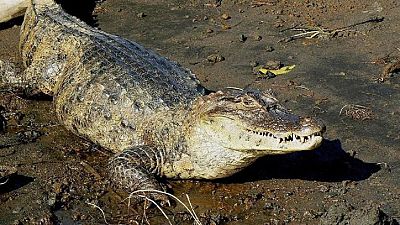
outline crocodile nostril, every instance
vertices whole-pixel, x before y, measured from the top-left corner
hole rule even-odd
[[[325,133],[326,131],[326,126],[324,124],[321,129],[321,134]]]

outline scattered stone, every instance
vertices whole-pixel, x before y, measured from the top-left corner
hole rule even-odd
[[[16,220],[10,225],[23,225],[22,221],[18,220]]]
[[[240,33],[239,40],[239,41],[243,43],[244,42],[248,39],[247,38],[245,35],[241,34]]]
[[[294,195],[294,193],[289,191],[290,192],[286,192],[285,195],[287,197]]]
[[[266,62],[265,67],[267,69],[276,70],[281,68],[282,67],[282,63],[280,61],[274,60],[270,60]]]
[[[203,19],[205,21],[209,19],[208,16],[204,16]]]
[[[316,212],[312,210],[308,211],[308,210],[304,212],[303,215],[303,216],[307,218],[314,219],[321,216],[321,215],[323,215],[318,212]]]
[[[245,11],[243,9],[239,9],[238,11],[239,13],[243,13]]]
[[[400,74],[400,58],[397,58],[388,63],[384,66],[383,71],[381,75],[378,79],[379,82],[383,82],[388,79],[396,75]]]
[[[76,212],[76,211],[72,214],[72,218],[74,221],[81,220],[81,213],[80,212]]]
[[[213,33],[215,31],[209,28],[206,30],[206,33]]]
[[[285,21],[281,19],[277,19],[274,24],[275,29],[276,28],[283,27],[285,23]]]
[[[148,16],[142,12],[141,12],[136,15],[138,18],[142,18]]]
[[[272,46],[266,46],[265,49],[266,52],[271,52],[275,50]]]
[[[228,14],[225,13],[221,15],[221,17],[222,19],[227,20],[231,18]]]
[[[256,67],[260,64],[256,61],[251,61],[250,64],[250,66],[255,67]]]
[[[187,19],[191,17],[189,15],[185,15],[185,16],[183,17]]]
[[[57,201],[57,197],[56,193],[50,193],[48,197],[48,201],[47,202],[48,206],[53,207],[54,207]]]
[[[23,143],[35,142],[37,139],[43,135],[41,132],[33,130],[29,130],[27,131],[19,132],[17,135],[18,139]]]
[[[265,74],[260,74],[258,70],[259,69],[255,70],[258,72],[255,74],[259,75],[257,76],[257,80],[262,80],[274,78],[277,76],[275,74],[269,71]],[[256,66],[255,68],[257,68]]]
[[[53,190],[56,194],[60,194],[63,190],[63,184],[59,182],[57,182],[53,184]]]
[[[201,220],[202,224],[217,225],[222,224],[226,224],[224,223],[230,220],[225,216],[222,215],[218,213],[219,214],[204,215],[200,215]],[[188,220],[192,220],[192,218],[189,214]]]
[[[225,60],[225,59],[222,55],[218,54],[212,54],[208,56],[207,57],[207,61],[212,62],[210,63],[215,63],[220,62]]]
[[[255,37],[254,35],[254,40],[258,41],[262,40],[262,37],[258,35],[256,35]]]
[[[15,207],[12,211],[13,214],[19,214],[21,212],[22,208],[23,207],[17,207],[19,206]]]
[[[330,188],[329,187],[324,185],[320,185],[319,187],[319,191],[320,191],[325,193],[330,191]]]
[[[277,213],[281,211],[283,209],[280,206],[275,203],[273,203],[267,202],[263,207],[264,210],[272,210],[272,211]]]

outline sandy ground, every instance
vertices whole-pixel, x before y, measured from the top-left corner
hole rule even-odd
[[[400,3],[396,1],[337,1],[333,0],[281,1],[277,0],[233,1],[148,1],[108,0],[97,4],[90,1],[78,12],[71,3],[64,6],[71,12],[103,30],[138,42],[190,68],[208,89],[216,90],[228,87],[272,89],[285,106],[300,114],[316,115],[325,121],[328,128],[325,142],[317,151],[262,158],[247,169],[232,177],[216,181],[167,181],[176,196],[184,200],[188,194],[195,210],[203,224],[396,224],[400,219],[400,75],[399,71],[400,47]],[[23,98],[12,93],[2,92],[0,96],[1,115],[7,120],[6,128],[0,136],[0,166],[15,166],[19,172],[9,177],[8,182],[0,186],[0,224],[169,224],[155,207],[143,211],[143,203],[129,207],[124,193],[115,192],[107,180],[104,167],[109,153],[65,131],[58,123],[49,97]],[[20,19],[0,26],[0,60],[6,60],[20,64],[18,45]],[[268,79],[253,72],[255,64],[263,65],[272,60],[287,65],[296,65],[295,69],[287,74]],[[190,216],[179,204],[164,209],[174,224],[194,224]]]

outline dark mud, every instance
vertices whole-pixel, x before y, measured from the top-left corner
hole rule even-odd
[[[67,9],[102,30],[134,40],[190,68],[208,89],[216,90],[228,87],[272,89],[286,106],[297,113],[316,115],[325,121],[328,129],[325,142],[317,151],[261,158],[249,168],[230,178],[214,181],[168,181],[172,193],[183,200],[187,194],[203,224],[396,224],[400,219],[400,75],[396,68],[380,80],[387,66],[400,58],[400,4],[396,1],[298,1],[145,1],[112,0],[94,4],[89,1],[86,8],[77,11],[70,3]],[[111,188],[104,169],[109,153],[67,132],[60,126],[52,109],[51,99],[23,97],[3,91],[0,96],[0,109],[5,128],[0,136],[0,165],[15,169],[0,186],[0,224],[138,224],[142,223],[167,224],[167,221],[155,207],[143,211],[142,203],[128,207],[127,195]],[[20,64],[18,49],[19,19],[12,23],[4,25],[0,31],[0,59]],[[278,60],[285,65],[297,65],[291,73],[269,79],[259,79],[253,72],[253,67],[271,60]],[[180,204],[166,208],[165,212],[174,224],[192,224],[191,217]],[[289,38],[299,33],[317,30],[322,31],[312,38]],[[349,111],[353,106],[368,110],[368,116],[357,117],[362,111]],[[306,28],[295,32],[290,28]],[[95,17],[88,16],[92,10]]]

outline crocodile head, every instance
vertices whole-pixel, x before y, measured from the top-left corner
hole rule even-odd
[[[220,91],[199,98],[195,101],[191,111],[192,113],[188,120],[187,126],[184,126],[186,142],[188,150],[183,153],[174,162],[172,173],[166,176],[170,177],[212,179],[227,177],[241,170],[262,156],[272,154],[280,154],[298,151],[314,149],[321,145],[323,139],[322,135],[325,130],[325,126],[320,120],[309,117],[301,117],[293,114],[280,105],[277,100],[271,93],[245,90],[229,90],[225,92]]]
[[[209,146],[220,146],[227,149],[243,152],[252,155],[258,155],[275,154],[314,149],[321,145],[325,128],[324,124],[319,120],[315,118],[298,116],[290,112],[278,103],[278,100],[269,92],[227,90],[227,92],[218,92],[205,96],[198,102],[197,106],[201,112],[198,118],[197,134],[206,136],[202,141],[209,142]]]

